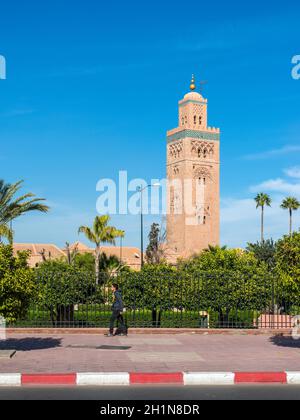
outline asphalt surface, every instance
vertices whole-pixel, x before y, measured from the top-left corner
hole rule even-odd
[[[119,400],[144,400],[148,401],[177,400],[275,400],[300,400],[300,386],[284,385],[246,385],[224,386],[154,386],[107,387],[42,387],[36,388],[32,387],[12,388],[0,387],[0,400],[88,400],[102,401]]]

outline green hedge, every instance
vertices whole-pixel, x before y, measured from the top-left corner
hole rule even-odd
[[[98,305],[80,305],[78,310],[74,311],[74,321],[57,323],[57,325],[53,325],[50,318],[49,311],[43,310],[30,309],[25,319],[19,321],[14,324],[15,327],[82,327],[91,328],[108,327],[111,315],[110,309],[104,306]],[[207,328],[207,324],[197,311],[164,311],[156,313],[156,324],[153,324],[152,311],[148,310],[137,310],[133,311],[129,310],[124,313],[126,322],[129,328],[140,327],[148,328],[152,327],[169,328]],[[218,313],[214,311],[209,311],[210,320],[209,325],[210,328],[254,328],[253,320],[258,318],[259,313],[254,311],[230,311],[226,324],[220,322]]]

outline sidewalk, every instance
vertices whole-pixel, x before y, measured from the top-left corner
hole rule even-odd
[[[5,342],[0,342],[0,350],[15,349],[16,353],[12,359],[0,358],[0,373],[21,373],[34,374],[86,372],[161,372],[264,372],[300,371],[300,340],[294,340],[289,336],[253,335],[197,335],[185,333],[176,335],[171,334],[159,335],[134,335],[127,337],[121,337],[107,338],[101,335],[80,334],[72,335],[56,335],[10,334]],[[107,346],[130,346],[129,350],[104,350],[95,348],[102,345]]]

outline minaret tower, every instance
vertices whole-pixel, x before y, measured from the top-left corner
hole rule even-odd
[[[207,100],[200,94],[196,92],[195,79],[193,75],[189,91],[179,103],[179,126],[167,133],[167,166],[168,190],[167,241],[167,247],[170,252],[178,256],[187,257],[204,249],[211,245],[219,244],[220,236],[220,129],[208,127],[207,122]]]

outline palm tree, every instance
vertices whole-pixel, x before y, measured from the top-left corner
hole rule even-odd
[[[1,224],[0,227],[0,243],[2,237],[6,238],[11,244],[13,241],[13,237],[12,230],[7,226],[9,225]]]
[[[257,208],[261,207],[261,243],[265,242],[264,241],[264,210],[265,206],[271,207],[272,200],[270,196],[264,193],[260,193],[255,197],[255,201],[257,205],[256,208],[259,209]]]
[[[83,233],[89,241],[95,244],[95,267],[96,281],[99,285],[99,264],[101,252],[101,244],[111,244],[115,245],[116,238],[125,236],[125,232],[118,229],[112,226],[109,226],[110,216],[106,215],[102,216],[97,216],[94,221],[93,227],[81,226],[78,231],[79,233]]]
[[[127,269],[126,265],[121,262],[117,256],[113,255],[107,256],[106,253],[102,253],[99,260],[99,264],[100,270],[106,272],[108,275],[110,277],[123,271]]]
[[[67,261],[69,265],[73,265],[77,255],[78,255],[78,245],[74,245],[76,246],[72,249],[69,242],[66,242],[66,247],[65,249],[67,257]]]
[[[216,254],[220,251],[225,251],[227,250],[227,246],[226,245],[221,247],[222,246],[216,245],[218,246],[208,245],[208,248],[204,249],[204,252],[209,253],[207,252],[211,253]]]
[[[45,213],[49,211],[49,207],[46,205],[40,203],[46,199],[41,198],[37,198],[34,194],[30,193],[25,194],[15,199],[15,194],[21,189],[23,185],[23,181],[20,181],[14,184],[6,184],[4,180],[0,180],[0,238],[2,236],[8,239],[12,244],[13,240],[13,232],[9,224],[15,219],[26,213],[33,211],[39,211]]]
[[[289,210],[290,220],[290,224],[289,231],[290,237],[292,234],[292,219],[293,211],[297,211],[300,207],[300,202],[294,197],[288,197],[284,199],[281,205],[281,208],[284,209]]]

